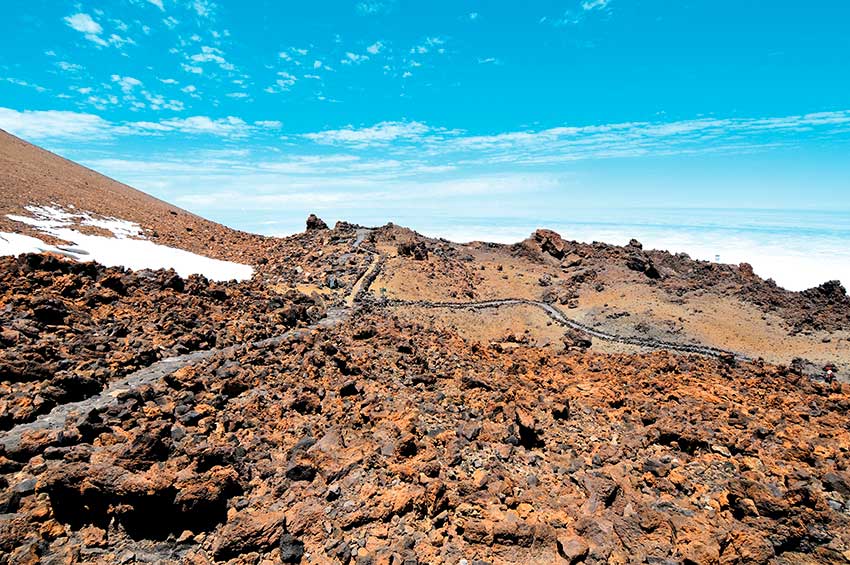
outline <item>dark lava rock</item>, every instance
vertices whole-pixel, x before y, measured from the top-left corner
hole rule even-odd
[[[415,260],[426,260],[428,257],[428,250],[424,242],[414,242],[410,241],[401,243],[397,246],[397,251],[400,256],[404,256],[411,257]]]
[[[294,538],[290,533],[284,533],[280,540],[280,555],[282,563],[300,563],[304,554],[304,544],[301,540]]]
[[[322,220],[314,214],[310,214],[306,221],[306,228],[308,231],[319,230],[328,230],[328,225]]]
[[[650,258],[636,254],[629,256],[626,262],[626,266],[630,269],[644,274],[651,279],[658,279],[662,277]]]
[[[313,466],[306,463],[296,464],[287,469],[286,474],[287,478],[293,481],[304,481],[311,482],[316,477],[317,469]]]

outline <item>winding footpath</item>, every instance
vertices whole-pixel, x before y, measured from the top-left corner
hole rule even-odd
[[[249,347],[263,349],[275,347],[300,334],[333,327],[343,322],[358,305],[368,302],[386,307],[413,307],[455,310],[497,308],[508,306],[526,305],[540,308],[556,323],[582,332],[598,339],[657,350],[668,350],[726,359],[749,361],[747,357],[733,352],[711,347],[661,341],[646,337],[624,336],[607,333],[571,319],[563,311],[548,303],[528,299],[510,298],[482,301],[460,302],[439,302],[391,299],[376,301],[370,294],[370,287],[380,274],[387,258],[383,255],[368,250],[370,257],[368,267],[361,272],[344,301],[344,306],[328,309],[323,318],[311,326],[289,330],[281,335],[250,343]],[[0,433],[0,445],[8,452],[16,452],[26,435],[41,432],[60,432],[69,418],[80,418],[95,410],[102,410],[115,403],[120,396],[146,385],[154,383],[182,368],[207,359],[219,353],[228,353],[243,348],[247,344],[238,344],[229,347],[199,351],[158,361],[123,378],[111,383],[99,393],[83,400],[60,405],[31,422],[18,425],[7,431]],[[371,231],[366,229],[357,231],[353,249],[358,249]]]
[[[725,359],[732,358],[743,361],[750,361],[751,359],[743,355],[723,349],[700,345],[669,342],[646,337],[632,336],[625,336],[607,333],[569,318],[565,313],[553,305],[544,302],[527,299],[508,298],[492,300],[465,302],[443,302],[390,300],[385,303],[388,307],[410,306],[425,308],[460,310],[464,309],[495,308],[506,306],[528,305],[542,309],[551,319],[562,326],[574,329],[596,338],[617,343],[637,346],[657,350],[670,350]]]

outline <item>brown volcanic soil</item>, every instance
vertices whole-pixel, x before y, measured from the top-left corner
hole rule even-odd
[[[173,377],[121,395],[110,408],[68,421],[60,434],[31,440],[24,454],[12,449],[2,461],[10,516],[0,523],[0,546],[14,563],[34,562],[40,554],[56,561],[111,563],[131,559],[167,563],[254,562],[377,563],[622,563],[843,563],[850,554],[850,439],[846,419],[850,389],[820,385],[793,373],[757,364],[733,366],[705,358],[660,353],[626,356],[554,352],[533,347],[497,348],[470,346],[455,334],[405,322],[380,310],[368,311],[335,329],[303,333],[274,349],[247,347],[179,371]]]
[[[850,561],[850,386],[822,381],[822,364],[836,363],[841,377],[850,373],[850,303],[842,287],[832,284],[792,294],[754,276],[747,266],[716,265],[640,248],[570,242],[544,229],[518,245],[458,244],[425,238],[393,224],[371,230],[340,222],[333,230],[312,218],[305,233],[282,239],[241,234],[177,210],[8,136],[0,136],[0,193],[13,195],[8,213],[20,213],[24,205],[72,204],[81,210],[139,222],[162,243],[256,266],[250,282],[212,283],[197,275],[184,280],[169,271],[128,271],[37,255],[0,259],[0,563],[464,563],[845,563]],[[703,346],[703,355],[674,353],[689,346]],[[118,202],[108,187],[137,200]]]

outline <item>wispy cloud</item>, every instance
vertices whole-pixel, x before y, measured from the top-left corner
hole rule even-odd
[[[226,138],[241,138],[263,131],[274,131],[280,128],[280,122],[272,120],[258,121],[251,123],[234,116],[215,118],[204,116],[194,116],[183,118],[173,118],[156,121],[112,122],[94,114],[63,111],[18,111],[7,108],[0,108],[0,128],[26,139],[39,142],[43,141],[106,140],[117,137],[140,135],[154,135],[177,134],[196,136],[203,135]]]
[[[25,111],[21,112],[7,108],[0,108],[0,128],[29,140],[44,140],[55,139],[72,140],[98,138],[103,136],[103,132],[110,128],[111,124],[99,116],[92,114],[63,111]]]
[[[534,167],[582,160],[757,151],[778,146],[793,146],[803,139],[850,134],[850,110],[762,118],[705,118],[664,122],[629,122],[510,131],[486,135],[473,135],[460,130],[434,126],[420,121],[387,121],[364,127],[350,126],[300,134],[288,134],[284,141],[287,146],[318,147],[336,147],[383,163],[392,162],[404,167],[411,163],[430,167],[432,172],[448,167]],[[0,110],[0,127],[33,140],[101,139],[137,135],[207,135],[236,139],[265,132],[279,134],[280,123],[272,120],[250,122],[235,116],[215,118],[205,116],[129,122],[109,122],[94,114],[47,111],[20,111],[4,108]],[[132,77],[116,75],[112,79],[125,96],[154,108],[167,109],[170,101],[146,90],[143,83]],[[278,90],[291,86],[293,78],[281,78],[283,85],[274,85]],[[195,88],[190,85],[183,88],[190,95]]]
[[[104,46],[109,45],[101,36],[103,29],[90,15],[83,13],[78,13],[65,18],[65,22],[73,29],[84,34],[85,38],[99,45]]]
[[[305,138],[320,144],[344,144],[363,145],[386,144],[390,142],[404,140],[404,141],[421,140],[433,131],[430,127],[420,122],[382,122],[370,127],[362,128],[355,128],[351,126],[341,129],[305,134]]]
[[[395,0],[370,0],[366,1],[358,2],[355,7],[357,12],[364,15],[369,15],[384,14],[390,12],[394,8]]]
[[[277,73],[277,78],[273,84],[264,89],[265,92],[271,94],[276,94],[289,91],[297,82],[297,77],[286,71],[281,71]]]
[[[445,43],[445,39],[440,37],[427,37],[421,44],[413,46],[410,50],[410,54],[418,54],[420,55],[435,51],[441,54],[445,52],[445,48],[443,46]]]
[[[344,58],[340,62],[341,64],[346,65],[359,64],[369,60],[369,55],[362,55],[351,52],[346,52]]]
[[[100,47],[112,46],[120,48],[126,45],[134,45],[135,41],[131,38],[127,37],[123,37],[114,33],[104,36],[104,32],[103,27],[88,14],[84,13],[79,13],[65,17],[64,20],[68,26],[84,35],[85,39],[94,43]]]
[[[587,11],[605,9],[609,4],[611,0],[585,0],[581,5],[583,10]]]
[[[196,65],[192,65],[184,63],[181,63],[181,67],[185,72],[193,74],[203,74],[204,71],[202,67]]]
[[[0,80],[14,85],[22,87],[31,88],[39,92],[45,92],[48,90],[46,88],[40,85],[36,84],[23,80],[11,77],[7,77],[3,78],[0,78]]]
[[[219,137],[245,137],[256,128],[239,118],[231,116],[219,119],[214,119],[204,116],[194,116],[195,117],[169,119],[157,122],[134,122],[118,127],[127,128],[132,131],[160,133],[161,132],[177,132],[189,135],[211,135]]]
[[[557,27],[571,26],[580,24],[595,13],[609,14],[612,12],[611,5],[614,0],[584,0],[574,9],[567,9],[563,14],[558,17],[542,17],[539,22]]]
[[[368,127],[356,128],[352,127],[305,134],[305,138],[317,143],[362,148],[372,146],[388,146],[399,155],[412,154],[429,156],[439,163],[453,157],[457,163],[472,164],[534,165],[591,159],[696,153],[743,150],[751,151],[781,143],[790,144],[802,133],[818,134],[850,131],[850,111],[836,111],[771,118],[706,118],[668,122],[630,122],[584,126],[564,126],[539,130],[505,132],[491,135],[470,135],[458,130],[435,128],[421,122],[384,122]]]
[[[142,84],[139,80],[133,77],[123,77],[119,75],[112,75],[111,78],[112,81],[118,84],[122,91],[126,94],[130,93],[136,87]]]
[[[83,67],[80,65],[72,63],[65,61],[60,61],[56,63],[57,67],[66,72],[77,72],[83,70]]]
[[[192,8],[198,16],[204,18],[208,18],[213,16],[217,8],[216,4],[208,0],[194,0],[191,4]]]
[[[190,56],[188,59],[194,63],[214,63],[219,66],[222,70],[230,72],[236,70],[235,66],[224,58],[222,50],[215,47],[207,46],[201,46],[201,52]]]

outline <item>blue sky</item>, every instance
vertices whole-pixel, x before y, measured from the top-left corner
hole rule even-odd
[[[797,2],[577,0],[527,2],[374,0],[343,2],[167,0],[80,1],[6,0],[0,27],[0,127],[200,214],[257,232],[284,233],[298,229],[308,211],[371,224],[393,220],[422,228],[439,221],[495,221],[502,218],[542,224],[562,222],[578,209],[685,207],[850,210],[850,3],[834,0],[810,6]]]

